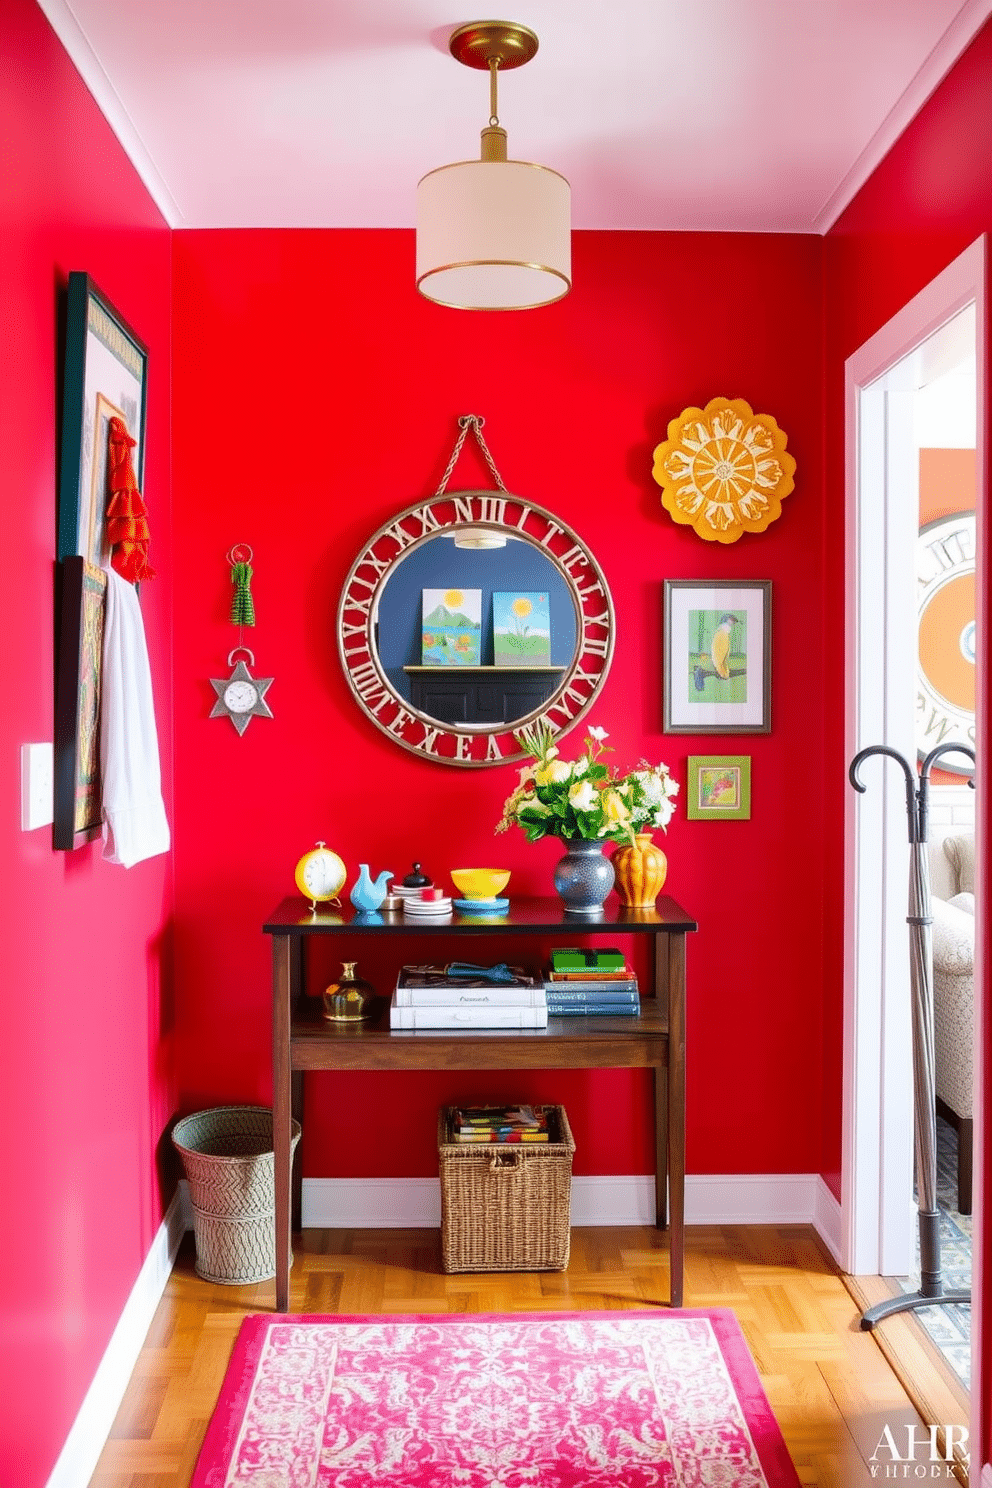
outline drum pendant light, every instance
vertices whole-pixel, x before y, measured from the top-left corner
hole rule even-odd
[[[527,28],[512,22],[486,21],[459,26],[449,38],[449,49],[458,62],[490,73],[490,121],[481,134],[481,159],[442,166],[422,177],[417,190],[416,286],[425,297],[441,305],[472,310],[506,310],[532,308],[559,300],[571,288],[570,221],[570,185],[561,174],[539,165],[507,159],[507,137],[497,114],[497,72],[524,65],[538,50],[538,37]]]

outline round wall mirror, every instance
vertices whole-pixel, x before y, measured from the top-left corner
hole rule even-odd
[[[407,750],[444,763],[472,767],[495,765],[525,758],[514,732],[539,720],[557,734],[566,732],[586,714],[604,683],[613,655],[615,621],[609,590],[598,564],[577,534],[544,509],[508,492],[466,491],[442,495],[408,508],[374,534],[351,567],[338,606],[337,639],[342,665],[354,698],[373,723]]]

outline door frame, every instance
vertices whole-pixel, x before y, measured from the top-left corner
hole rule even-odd
[[[892,581],[897,564],[912,565],[918,515],[906,521],[905,489],[899,502],[887,472],[888,455],[900,458],[881,433],[891,412],[896,424],[905,419],[907,393],[895,368],[968,304],[975,303],[977,428],[976,563],[979,656],[976,671],[976,720],[981,738],[988,643],[984,610],[988,576],[985,550],[986,240],[983,234],[848,359],[845,366],[846,520],[845,644],[846,650],[845,757],[848,763],[863,746],[886,742],[915,760],[914,713],[917,628],[914,587]],[[845,791],[844,1034],[841,1213],[843,1269],[853,1274],[906,1274],[906,1238],[914,1239],[906,1202],[912,1168],[911,1064],[908,987],[908,828],[902,771],[875,760],[865,795]],[[975,824],[983,820],[981,771]],[[976,903],[976,924],[982,924],[982,902]]]

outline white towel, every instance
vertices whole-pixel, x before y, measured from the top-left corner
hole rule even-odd
[[[170,834],[161,792],[161,776],[149,663],[141,612],[136,589],[112,569],[108,569],[103,655],[100,732],[104,858],[127,867],[169,850]]]

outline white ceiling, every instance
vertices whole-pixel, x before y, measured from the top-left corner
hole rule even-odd
[[[825,232],[992,11],[992,0],[527,0],[501,15],[535,29],[541,42],[534,61],[500,79],[500,114],[513,158],[533,160],[562,172],[571,181],[574,228]],[[170,225],[177,227],[412,227],[417,179],[440,164],[478,156],[480,130],[489,119],[488,77],[453,61],[446,47],[452,28],[493,13],[455,10],[424,0],[38,0]]]

